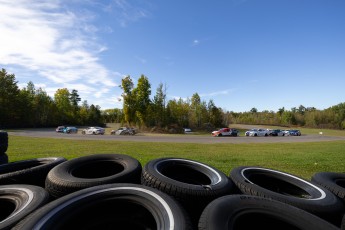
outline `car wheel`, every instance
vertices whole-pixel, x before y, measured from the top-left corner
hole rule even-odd
[[[142,167],[139,161],[129,156],[120,154],[95,154],[92,155],[76,158],[65,162],[55,167],[48,173],[45,184],[46,189],[52,197],[57,198],[82,189],[103,184],[116,183],[135,183],[140,184],[140,178]]]
[[[18,230],[45,229],[157,229],[184,230],[191,229],[187,214],[185,212],[173,198],[155,189],[140,185],[128,184],[107,184],[93,187],[81,190],[73,193],[51,202],[40,209],[36,211],[16,225],[14,229]]]
[[[232,169],[230,176],[236,185],[244,194],[265,197],[287,203],[307,211],[338,225],[339,225],[341,216],[345,209],[341,200],[329,191],[320,187],[316,184],[287,173],[265,168],[243,166]]]
[[[266,198],[246,195],[227,195],[219,198],[211,202],[204,210],[199,221],[198,228],[203,230],[226,229],[230,230],[251,229],[290,229],[307,230],[311,229],[316,230],[335,230],[339,228],[326,221],[301,209],[292,206],[287,204]]]
[[[202,163],[186,159],[178,158],[159,158],[148,162],[143,169],[141,182],[144,185],[155,188],[172,196],[179,201],[191,216],[194,223],[197,223],[198,220],[202,211],[209,202],[221,196],[234,193],[236,187],[228,177],[217,169]]]
[[[66,160],[65,158],[59,157],[51,157],[47,158],[37,158],[19,161],[11,162],[7,164],[0,165],[0,185],[15,184],[26,184],[35,185],[39,186],[44,187],[46,177],[49,171],[53,168]]]
[[[47,192],[41,187],[30,185],[18,184],[10,185],[0,186],[0,202],[1,206],[0,217],[0,229],[11,229],[14,225],[20,221],[26,216],[45,204],[49,201],[49,196]]]

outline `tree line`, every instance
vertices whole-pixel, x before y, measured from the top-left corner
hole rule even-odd
[[[239,112],[227,111],[215,105],[213,100],[205,101],[201,99],[198,93],[194,93],[190,98],[184,99],[183,98],[167,100],[167,86],[161,83],[157,86],[155,95],[151,98],[151,85],[146,75],[141,75],[136,84],[135,84],[130,76],[123,77],[121,84],[123,108],[101,110],[98,105],[89,105],[86,100],[82,101],[76,89],[70,90],[66,88],[59,89],[55,92],[54,97],[50,97],[42,88],[36,89],[33,83],[29,82],[25,88],[19,89],[14,74],[8,74],[4,68],[0,72],[0,128],[19,127],[50,127],[60,125],[102,125],[106,123],[121,123],[125,125],[167,131],[177,131],[184,127],[200,130],[211,130],[221,127],[226,127],[232,124],[239,124],[293,126],[317,128],[345,129],[345,102],[320,111],[313,107],[306,107],[302,105],[290,109],[280,108],[277,112],[264,110],[260,112],[255,108],[245,112]]]
[[[264,110],[266,111],[258,112],[254,107],[248,112],[239,113],[229,112],[225,113],[225,118],[229,123],[250,124],[270,125],[274,125],[292,127],[300,127],[336,129],[345,129],[345,103],[340,103],[336,105],[323,110],[319,110],[313,107],[306,107],[302,105],[298,107],[294,107],[289,110],[282,107],[277,112]]]
[[[4,68],[0,72],[0,128],[33,127],[50,127],[60,125],[99,125],[103,123],[103,120],[99,106],[91,104],[90,106],[85,99],[80,106],[79,103],[81,99],[78,94],[78,91],[74,89],[70,91],[66,88],[58,89],[54,95],[54,98],[51,97],[41,88],[36,89],[33,83],[30,81],[25,88],[19,89],[16,79],[14,74],[9,74]]]

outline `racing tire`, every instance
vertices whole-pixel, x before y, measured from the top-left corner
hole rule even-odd
[[[46,189],[53,198],[61,197],[73,192],[86,188],[99,185],[115,183],[129,183],[140,184],[140,178],[142,167],[139,161],[129,156],[120,154],[92,154],[94,155],[85,156],[73,159],[65,162],[57,166],[49,172],[46,179],[45,186]]]
[[[0,130],[0,155],[4,153],[6,153],[6,152],[8,148],[8,133],[5,131]]]
[[[316,183],[325,188],[329,190],[334,194],[340,198],[345,202],[345,173],[325,172],[321,172],[314,174],[311,179],[312,182]]]
[[[208,165],[196,161],[179,158],[159,158],[148,162],[143,169],[141,183],[144,185],[155,188],[163,192],[168,194],[178,200],[190,215],[191,218],[194,225],[196,225],[203,210],[207,204],[218,197],[234,193],[236,187],[228,177],[220,171]]]
[[[115,184],[102,185],[84,189],[70,194],[53,201],[36,211],[16,225],[13,229],[20,230],[43,229],[50,229],[54,230],[61,229],[162,229],[181,230],[190,229],[190,223],[185,212],[177,202],[171,197],[155,189],[139,185],[125,183]]]
[[[49,157],[47,158],[37,158],[19,161],[10,162],[9,164],[0,165],[0,185],[15,184],[25,184],[34,185],[42,187],[46,186],[45,185],[45,180],[48,173],[51,169],[63,162],[67,159],[60,157]]]
[[[323,188],[315,183],[307,181],[296,176],[283,172],[265,168],[255,167],[249,167],[244,166],[231,169],[230,176],[236,185],[244,194],[264,197],[283,202],[302,209],[320,217],[338,226],[340,226],[342,216],[345,209],[344,205],[341,200],[328,190]]]
[[[5,153],[1,154],[0,155],[0,165],[5,164],[9,163],[8,162],[8,155]]]
[[[48,193],[41,187],[30,185],[17,184],[15,185],[10,185],[0,186],[0,202],[1,206],[0,213],[0,229],[10,229],[16,224],[29,214],[40,207],[48,203],[49,197]]]
[[[254,229],[259,229],[272,230],[279,229],[318,230],[335,230],[340,229],[328,222],[299,208],[277,201],[265,198],[255,196],[243,195],[227,195],[219,198],[211,202],[204,210],[199,221],[198,228],[200,230],[229,229],[227,230]]]

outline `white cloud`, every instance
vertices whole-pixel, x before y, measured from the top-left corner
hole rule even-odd
[[[147,18],[149,16],[149,12],[145,9],[144,8],[137,5],[131,5],[129,1],[123,0],[113,0],[111,4],[106,7],[106,11],[111,12],[115,9],[117,13],[116,12],[116,17],[121,27],[127,27],[129,23],[138,21],[139,20],[143,18]]]
[[[200,94],[200,97],[207,97],[216,96],[223,95],[227,95],[236,90],[234,89],[225,89],[227,90],[222,90],[209,93]]]
[[[200,41],[196,39],[194,40],[193,41],[193,46],[199,45]]]
[[[78,89],[83,99],[92,102],[93,96],[99,98],[105,97],[110,98],[105,94],[110,92],[111,88],[117,87],[122,75],[118,73],[111,72],[99,62],[98,54],[107,50],[105,45],[97,43],[97,35],[98,28],[92,24],[93,15],[89,15],[83,11],[84,15],[79,15],[68,8],[68,3],[61,0],[0,0],[0,29],[1,33],[0,40],[1,47],[0,56],[0,64],[4,65],[15,72],[13,72],[18,78],[18,73],[24,73],[25,79],[29,79],[37,86],[42,85],[42,88],[46,90],[48,94],[52,96],[58,88]],[[27,73],[31,73],[31,78],[29,78]],[[22,83],[25,87],[27,83]]]

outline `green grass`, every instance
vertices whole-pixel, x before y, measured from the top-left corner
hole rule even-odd
[[[20,160],[44,157],[63,157],[71,159],[87,155],[105,153],[117,153],[129,155],[139,160],[143,166],[150,160],[163,157],[173,157],[186,158],[205,163],[222,171],[228,176],[232,168],[240,166],[258,166],[275,169],[289,173],[308,179],[317,172],[325,171],[340,172],[345,172],[345,141],[302,143],[256,143],[234,144],[206,144],[184,143],[155,143],[85,140],[72,140],[60,139],[38,138],[15,136],[9,136],[9,147],[7,152],[10,162]]]

